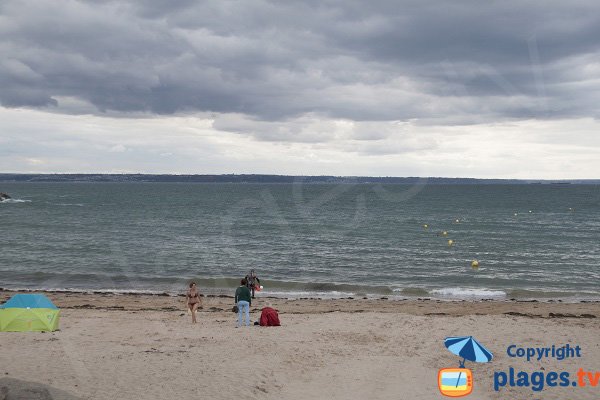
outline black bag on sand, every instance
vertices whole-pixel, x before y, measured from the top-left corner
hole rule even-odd
[[[239,311],[239,309],[237,305],[234,305],[232,309],[233,314],[234,313],[238,313]]]

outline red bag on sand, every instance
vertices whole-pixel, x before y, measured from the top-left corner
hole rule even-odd
[[[262,311],[260,319],[260,326],[280,326],[280,322],[278,316],[278,314],[276,310],[270,307],[266,307],[262,309]]]

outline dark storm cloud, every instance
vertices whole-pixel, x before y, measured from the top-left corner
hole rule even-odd
[[[284,121],[307,114],[333,118],[383,121],[417,119],[425,123],[475,123],[517,118],[564,118],[587,116],[598,117],[600,8],[595,1],[556,2],[552,1],[527,2],[507,1],[486,4],[476,1],[447,2],[419,1],[389,2],[337,1],[165,1],[9,1],[0,2],[0,103],[6,107],[44,107],[59,112],[77,112],[60,99],[72,98],[93,104],[99,114],[107,112],[171,114],[181,112],[243,113],[259,121]]]

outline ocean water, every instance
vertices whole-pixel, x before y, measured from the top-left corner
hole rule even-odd
[[[13,200],[0,203],[0,287],[72,290],[182,292],[190,280],[196,280],[204,293],[231,293],[248,270],[255,268],[264,287],[261,296],[310,297],[366,296],[371,297],[508,298],[531,298],[600,299],[600,185],[430,185],[425,179],[417,185],[339,184],[232,184],[130,183],[0,183],[0,191],[12,194]],[[471,260],[479,260],[479,269],[472,269]]]

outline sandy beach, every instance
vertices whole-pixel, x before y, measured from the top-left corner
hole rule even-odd
[[[237,316],[230,311],[233,300],[227,297],[204,297],[198,324],[192,325],[181,297],[150,295],[124,295],[93,293],[45,293],[62,309],[60,330],[52,333],[0,333],[0,398],[61,399],[233,399],[240,395],[252,399],[430,399],[443,398],[437,388],[438,369],[458,367],[459,359],[444,347],[443,340],[449,336],[473,336],[495,354],[494,360],[486,364],[467,363],[474,377],[473,399],[598,399],[600,387],[547,387],[539,393],[528,387],[504,387],[497,392],[493,390],[493,372],[510,370],[570,372],[574,376],[579,368],[595,371],[600,370],[600,318],[600,302],[577,303],[506,301],[450,302],[428,299],[398,301],[385,299],[337,299],[333,300],[257,298],[252,307],[252,320],[258,320],[260,308],[270,302],[280,313],[282,327],[262,327],[235,328]],[[524,347],[561,345],[581,346],[582,357],[561,360],[546,358],[539,361],[508,357],[506,348],[512,344]],[[4,303],[14,292],[0,291],[0,300]]]

